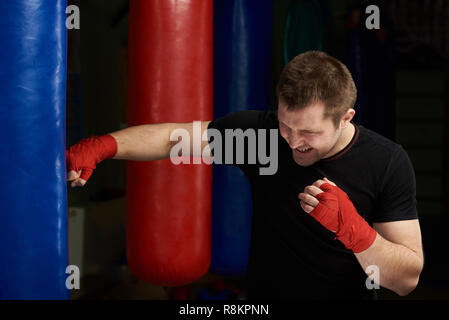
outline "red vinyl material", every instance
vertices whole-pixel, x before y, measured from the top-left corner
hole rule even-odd
[[[213,107],[213,2],[201,0],[134,0],[130,2],[129,31],[129,126],[166,122],[191,122],[195,120],[211,120]],[[205,164],[189,164],[174,165],[167,159],[150,162],[128,162],[127,169],[127,258],[130,269],[141,279],[156,285],[178,286],[194,282],[207,272],[210,264],[211,229],[211,193],[212,167]]]

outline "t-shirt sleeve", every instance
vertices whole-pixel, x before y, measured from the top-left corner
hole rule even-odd
[[[214,159],[214,163],[228,165],[234,165],[243,170],[245,174],[255,174],[257,169],[262,164],[259,162],[258,151],[259,129],[266,129],[275,128],[275,115],[273,111],[243,110],[245,111],[237,111],[216,119],[210,122],[208,128],[208,140]],[[265,137],[267,140],[267,150],[270,150],[269,133]]]
[[[418,218],[416,194],[416,183],[414,169],[409,157],[405,150],[400,145],[396,153],[394,153],[386,170],[381,190],[378,201],[378,206],[374,222],[390,222],[395,221],[416,219]]]

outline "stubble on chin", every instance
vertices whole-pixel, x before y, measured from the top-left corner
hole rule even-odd
[[[312,165],[318,161],[317,157],[314,157],[306,160],[304,159],[299,159],[295,156],[294,152],[296,151],[292,150],[292,156],[295,163],[300,166],[304,167],[308,167]]]

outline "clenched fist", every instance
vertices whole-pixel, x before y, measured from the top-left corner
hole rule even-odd
[[[82,140],[68,149],[66,151],[67,175],[67,181],[72,181],[71,186],[73,187],[80,186],[84,186],[92,174],[97,164],[106,159],[114,157],[117,152],[117,143],[114,137],[110,135],[105,135],[101,136],[94,136]]]

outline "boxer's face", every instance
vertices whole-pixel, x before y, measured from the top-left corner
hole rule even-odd
[[[284,103],[279,101],[278,115],[280,134],[287,142],[292,150],[292,154],[295,162],[301,166],[309,166],[320,160],[334,154],[341,136],[342,131],[341,126],[335,128],[331,118],[324,118],[325,106],[321,103],[315,103],[310,105],[303,109],[291,111],[287,109]]]

